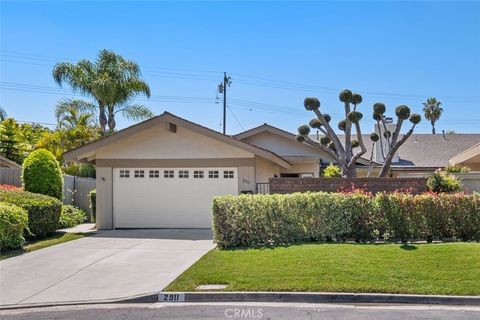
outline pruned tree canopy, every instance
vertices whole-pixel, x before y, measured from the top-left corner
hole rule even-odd
[[[331,115],[321,112],[320,108],[321,104],[319,99],[314,97],[307,97],[304,101],[305,110],[314,112],[316,117],[310,120],[309,125],[301,125],[298,129],[297,141],[302,142],[307,142],[316,146],[328,154],[335,160],[342,171],[342,177],[357,177],[356,163],[367,151],[363,138],[360,123],[363,117],[363,113],[357,110],[357,106],[362,103],[363,99],[361,95],[346,89],[339,93],[339,99],[344,105],[344,110],[345,118],[340,120],[337,124],[338,130],[344,132],[345,139],[342,144],[339,137],[330,124],[331,120]],[[410,108],[404,104],[396,107],[395,112],[397,119],[395,128],[392,132],[388,130],[385,118],[386,107],[385,104],[378,102],[373,105],[373,119],[376,121],[378,128],[382,128],[383,134],[371,133],[370,138],[372,145],[372,151],[370,157],[370,173],[373,162],[373,148],[378,142],[384,160],[378,177],[383,177],[387,174],[394,156],[398,149],[412,134],[416,126],[421,120],[421,115],[414,113],[412,114]],[[310,128],[318,129],[323,135],[318,142],[309,138]],[[403,123],[408,120],[412,123],[409,129],[399,140],[400,133]],[[354,131],[355,139],[352,138],[352,131]]]

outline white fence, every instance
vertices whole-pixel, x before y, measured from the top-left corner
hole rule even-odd
[[[92,178],[87,178],[64,175],[63,203],[67,204],[71,204],[80,208],[89,214],[90,214],[89,201],[88,193],[95,188],[96,180]],[[21,169],[5,168],[0,168],[0,184],[14,185],[20,187],[22,186],[21,175]]]

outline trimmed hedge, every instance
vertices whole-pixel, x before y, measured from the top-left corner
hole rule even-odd
[[[313,241],[337,241],[353,240],[359,242],[381,240],[392,241],[445,240],[480,240],[480,195],[438,194],[431,193],[419,195],[400,193],[380,193],[375,196],[361,191],[356,191],[349,193],[296,193],[290,194],[222,196],[213,199],[213,216],[214,238],[219,247],[244,247],[277,245]]]
[[[53,233],[57,229],[62,209],[62,203],[58,200],[52,197],[23,191],[5,190],[0,190],[0,201],[10,203],[20,207],[28,211],[28,226],[32,237],[39,239],[43,238]]]
[[[95,222],[96,220],[96,189],[93,190],[89,192],[89,197],[90,207],[92,214],[92,222]]]
[[[22,179],[24,183],[25,191],[51,196],[61,200],[62,199],[63,185],[63,177],[60,166],[53,154],[47,150],[43,149],[38,149],[29,154],[29,156],[23,161]]]
[[[84,211],[83,210],[71,205],[64,205],[62,211],[59,221],[59,228],[61,229],[70,228],[82,223],[85,221],[86,215]]]
[[[3,202],[0,202],[0,251],[7,249],[13,249],[18,248],[22,246],[25,240],[23,235],[26,228],[28,224],[28,215],[27,211],[15,205]]]

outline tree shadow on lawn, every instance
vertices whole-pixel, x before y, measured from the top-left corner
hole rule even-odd
[[[250,247],[246,246],[220,248],[220,250],[225,251],[244,251],[252,249],[263,250],[272,250],[278,248],[286,248],[307,245],[343,245],[347,244],[357,246],[375,246],[394,245],[398,245],[398,242],[377,242],[379,243],[371,242],[310,242],[297,242],[299,243],[281,244],[275,245],[253,246]],[[411,243],[401,243],[399,246],[400,249],[407,251],[417,250],[418,246]],[[426,244],[421,245],[427,245]]]

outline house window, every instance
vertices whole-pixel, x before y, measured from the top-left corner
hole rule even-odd
[[[212,170],[208,172],[208,177],[211,178],[219,178],[219,171],[216,170]]]
[[[179,178],[189,178],[189,171],[187,170],[179,170]]]
[[[233,179],[234,177],[234,171],[224,171],[223,173],[223,177],[226,179]]]
[[[164,178],[174,178],[174,171],[172,170],[164,170]]]
[[[134,170],[134,177],[137,178],[144,178],[144,170]]]
[[[204,171],[199,171],[195,170],[194,173],[194,178],[204,178]]]
[[[120,170],[120,178],[129,178],[129,170]]]
[[[150,170],[149,173],[149,178],[159,178],[159,170]]]

